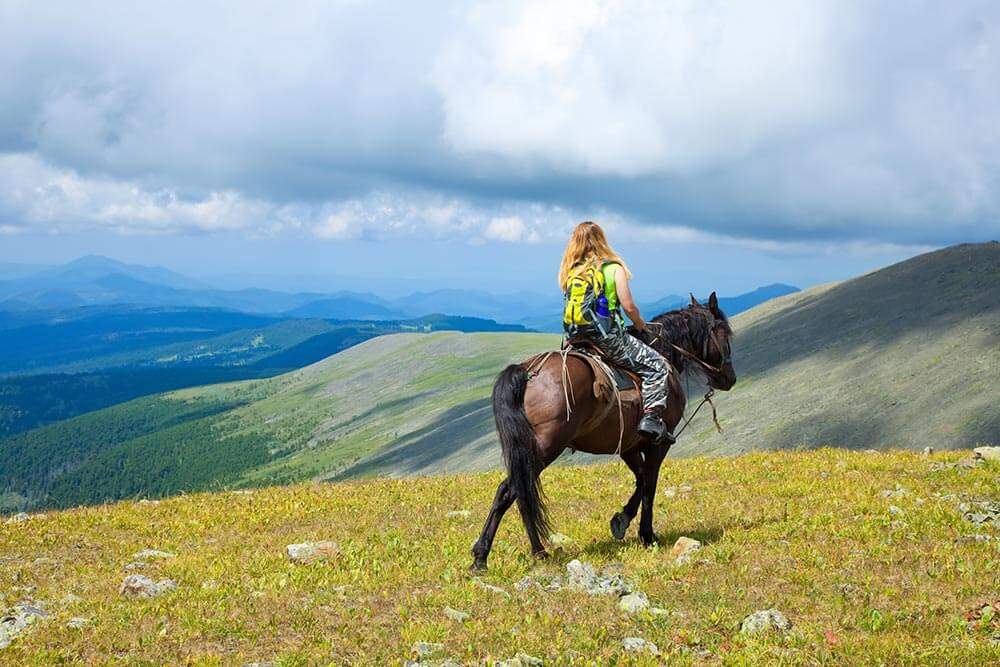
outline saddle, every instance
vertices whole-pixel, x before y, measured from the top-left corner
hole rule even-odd
[[[541,353],[530,358],[524,362],[524,366],[530,371],[541,366],[549,356],[556,354],[577,358],[588,364],[594,377],[593,388],[594,396],[598,398],[612,399],[616,392],[640,391],[641,383],[639,377],[632,372],[612,362],[605,357],[597,346],[585,340],[569,340],[561,351]]]

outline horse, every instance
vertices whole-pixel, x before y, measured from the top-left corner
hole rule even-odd
[[[643,405],[637,388],[619,401],[597,396],[593,390],[596,370],[585,359],[554,351],[530,371],[524,362],[507,366],[498,376],[493,386],[492,405],[507,476],[499,485],[481,534],[472,549],[472,571],[485,570],[495,535],[506,510],[516,501],[535,558],[547,558],[542,536],[550,535],[550,522],[539,475],[567,448],[593,454],[620,455],[635,477],[635,492],[609,522],[613,538],[622,540],[641,503],[639,538],[647,547],[657,543],[653,527],[653,504],[660,467],[669,447],[636,432]],[[672,432],[684,417],[686,397],[679,378],[689,371],[702,375],[711,389],[727,391],[737,382],[731,356],[732,329],[713,292],[704,305],[691,296],[690,306],[653,317],[647,330],[657,332],[645,341],[669,360],[674,371],[668,375],[668,402],[662,417]]]

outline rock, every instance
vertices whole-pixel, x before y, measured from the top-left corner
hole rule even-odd
[[[132,559],[139,561],[148,561],[153,560],[174,558],[176,554],[169,552],[152,549],[144,549],[132,555]]]
[[[660,653],[658,647],[653,643],[638,637],[627,637],[622,640],[623,648],[627,651],[633,653],[648,652],[654,655],[659,655]]]
[[[755,612],[749,615],[743,620],[740,630],[741,634],[756,634],[768,631],[775,630],[785,632],[791,629],[792,625],[790,621],[779,611],[774,608]]]
[[[466,509],[456,510],[450,511],[446,513],[446,517],[451,518],[469,518],[471,515],[471,511]]]
[[[922,453],[924,457],[929,457],[933,455],[935,451],[933,447],[928,446],[923,449]]]
[[[67,620],[66,627],[73,629],[81,629],[85,627],[91,623],[91,619],[82,617],[74,617]]]
[[[978,459],[995,462],[1000,462],[1000,446],[982,446],[973,449],[974,456]]]
[[[462,611],[449,607],[445,607],[444,614],[450,619],[459,622],[464,622],[470,618],[470,614],[466,612]]]
[[[72,593],[68,593],[60,600],[60,604],[65,605],[69,605],[74,604],[81,601],[83,599],[78,596]]]
[[[21,512],[12,516],[5,521],[6,524],[16,524],[25,522],[29,521],[31,517],[27,513]]]
[[[444,650],[444,645],[440,643],[436,643],[419,641],[414,643],[411,650],[418,659],[423,658],[430,657]]]
[[[173,590],[177,588],[177,583],[169,579],[162,579],[158,583],[143,575],[129,575],[123,581],[119,590],[120,594],[126,597],[135,598],[149,598],[158,596]]]
[[[501,661],[497,661],[494,665],[494,667],[536,667],[544,664],[542,659],[520,652],[511,658]]]
[[[963,518],[978,526],[985,524],[992,523],[1000,529],[1000,501],[982,500],[974,500],[967,502],[959,503],[959,510],[962,514]]]
[[[536,578],[529,576],[525,576],[517,582],[514,585],[515,590],[519,592],[524,592],[534,587],[543,588],[540,582]]]
[[[677,488],[674,486],[663,488],[662,495],[667,498],[674,498],[677,494]]]
[[[906,513],[899,507],[895,505],[888,505],[888,511],[890,515],[897,516],[902,516]]]
[[[610,573],[603,571],[599,576],[592,566],[575,559],[566,565],[567,572],[566,585],[570,588],[577,590],[583,590],[592,595],[603,595],[614,594],[621,595],[631,592],[633,588],[632,583],[624,578],[618,573]],[[556,582],[551,582],[545,590],[554,590],[549,587]]]
[[[549,541],[552,545],[557,546],[568,544],[573,541],[567,536],[561,533],[552,533],[549,537]]]
[[[670,552],[668,557],[673,561],[675,565],[683,565],[690,562],[693,558],[695,553],[702,548],[702,544],[698,541],[684,536],[682,536],[677,539]]]
[[[286,548],[287,555],[292,562],[303,564],[308,564],[316,562],[328,561],[338,556],[340,552],[339,546],[336,543],[328,541],[322,541],[320,542],[308,542],[288,545]]]
[[[23,603],[14,606],[10,613],[0,619],[0,649],[6,648],[16,637],[24,632],[35,622],[47,618],[49,614],[37,605]]]
[[[894,490],[883,490],[881,493],[882,497],[887,498],[901,498],[907,495],[908,491],[903,487],[901,485],[897,484]]]
[[[486,583],[479,579],[473,579],[473,584],[479,588],[494,593],[500,594],[508,598],[510,597],[510,594],[504,589],[500,587]]]
[[[143,569],[148,565],[144,562],[131,562],[123,566],[123,570],[131,572],[132,571]]]
[[[623,596],[619,599],[619,608],[628,613],[637,613],[648,609],[649,603],[647,596],[640,591],[636,591]]]

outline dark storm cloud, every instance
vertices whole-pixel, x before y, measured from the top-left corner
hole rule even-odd
[[[492,228],[502,240],[526,240],[583,212],[600,211],[630,223],[696,228],[708,233],[751,240],[861,240],[909,244],[940,244],[997,233],[1000,193],[1000,6],[987,2],[818,2],[716,3],[699,1],[605,3],[577,1],[538,3],[87,3],[5,3],[0,10],[0,219],[7,231],[94,224],[126,229],[238,229],[267,234],[313,226],[330,237],[411,231],[427,219],[437,234],[476,234]]]

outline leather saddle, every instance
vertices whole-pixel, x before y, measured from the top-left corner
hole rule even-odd
[[[594,379],[593,388],[595,397],[611,398],[616,392],[625,392],[634,391],[638,393],[642,383],[637,375],[607,359],[596,345],[584,340],[569,340],[561,352],[542,353],[526,361],[525,364],[529,369],[543,361],[548,355],[564,353],[568,356],[575,357],[585,362],[590,366]],[[612,371],[609,379],[608,370]]]

